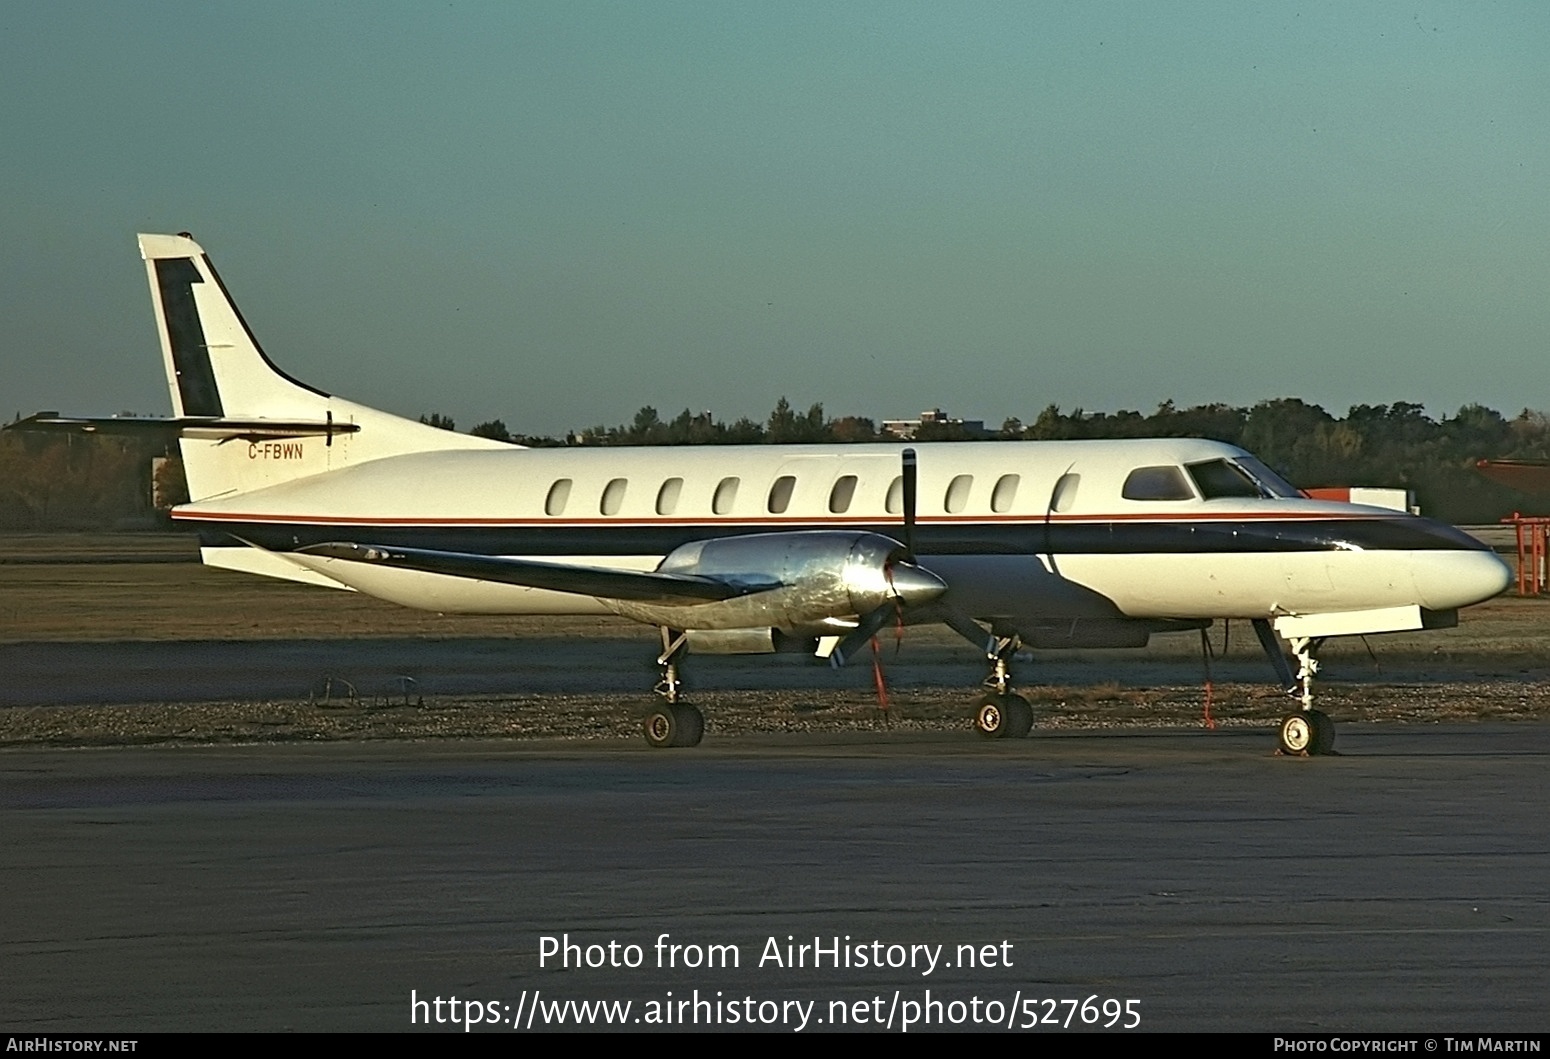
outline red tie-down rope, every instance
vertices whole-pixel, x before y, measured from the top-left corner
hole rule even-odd
[[[870,641],[872,656],[872,663],[874,682],[880,710],[887,720],[889,703],[885,678],[881,661],[881,653],[877,637],[873,636]]]
[[[878,637],[874,635],[870,640],[872,656],[874,684],[880,710],[888,719],[889,703],[886,680],[881,661],[881,652]],[[895,658],[901,649],[904,627],[902,606],[895,591],[894,595],[896,619],[895,624]],[[884,573],[891,590],[893,587],[893,567],[891,562],[884,566]]]

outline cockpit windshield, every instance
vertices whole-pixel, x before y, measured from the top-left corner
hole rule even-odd
[[[1264,465],[1250,456],[1233,461],[1219,459],[1186,465],[1186,470],[1205,499],[1234,498],[1262,498],[1297,497],[1303,495]]]
[[[1239,457],[1235,462],[1254,477],[1270,496],[1286,498],[1299,498],[1307,496],[1304,492],[1286,480],[1270,468],[1254,457]]]
[[[1171,501],[1195,499],[1197,494],[1207,500],[1230,498],[1276,499],[1302,497],[1306,495],[1255,458],[1243,456],[1232,459],[1221,458],[1187,464],[1182,467],[1166,465],[1136,468],[1130,472],[1122,486],[1121,494],[1126,500]]]
[[[1225,498],[1257,498],[1263,495],[1260,485],[1245,471],[1224,459],[1188,464],[1186,469],[1202,495],[1207,500]]]

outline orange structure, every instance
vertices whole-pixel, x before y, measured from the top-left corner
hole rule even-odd
[[[1502,519],[1503,523],[1513,524],[1516,531],[1518,584],[1518,593],[1522,596],[1539,595],[1550,591],[1550,516],[1524,516],[1516,512],[1512,516]]]

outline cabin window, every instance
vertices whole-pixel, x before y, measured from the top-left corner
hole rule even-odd
[[[601,514],[608,516],[616,515],[621,508],[627,488],[628,480],[623,478],[615,478],[606,485],[601,497],[600,508]]]
[[[829,499],[829,512],[836,514],[842,514],[847,512],[852,502],[857,484],[857,475],[844,475],[837,479],[832,487]]]
[[[1075,473],[1068,473],[1061,476],[1054,488],[1051,495],[1050,507],[1053,512],[1062,513],[1068,512],[1074,505],[1078,487],[1080,483],[1080,475]]]
[[[1157,501],[1187,500],[1194,499],[1194,495],[1181,469],[1175,466],[1154,466],[1134,469],[1127,477],[1122,488],[1122,498],[1130,500]]]
[[[664,481],[658,492],[655,505],[657,515],[673,515],[676,511],[683,485],[683,479],[679,477],[673,477]]]
[[[903,509],[903,476],[895,476],[889,486],[886,494],[885,509],[889,514],[901,514]]]
[[[563,478],[555,481],[551,486],[545,500],[545,514],[552,516],[563,515],[571,490],[572,480],[568,478]]]
[[[1015,499],[1020,480],[1020,476],[1016,474],[1008,474],[1000,477],[994,486],[991,502],[992,511],[996,513],[1005,513],[1011,509]]]
[[[973,475],[963,474],[954,477],[949,484],[946,492],[944,501],[946,510],[949,514],[961,513],[967,506],[969,495],[973,480]]]
[[[735,502],[740,481],[739,477],[728,477],[721,480],[713,494],[712,505],[713,512],[718,515],[723,515],[730,512]]]
[[[784,475],[777,478],[770,489],[767,504],[768,511],[772,514],[783,514],[788,510],[796,482],[795,476]]]

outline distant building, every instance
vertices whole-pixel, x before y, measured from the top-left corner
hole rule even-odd
[[[881,427],[881,433],[907,440],[915,438],[921,427],[927,425],[957,428],[966,434],[975,437],[990,437],[992,432],[985,430],[984,421],[956,419],[950,417],[939,408],[922,411],[918,419],[908,420],[883,420]]]

